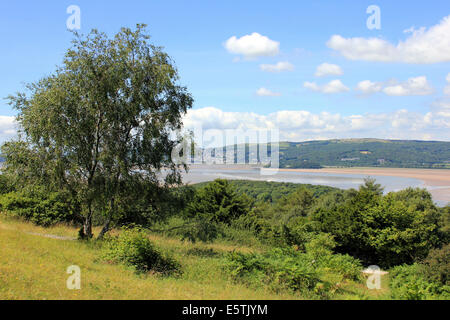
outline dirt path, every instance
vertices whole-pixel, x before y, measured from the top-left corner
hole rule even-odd
[[[17,231],[22,232],[29,235],[43,237],[57,240],[68,241],[72,241],[77,240],[76,238],[72,237],[59,236],[50,234],[45,234],[30,232],[24,231],[9,227],[6,226],[1,223],[0,224],[0,229],[12,231]]]

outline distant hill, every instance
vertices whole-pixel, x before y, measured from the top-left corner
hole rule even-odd
[[[445,168],[450,168],[450,142],[428,141],[392,140],[368,139],[343,139],[341,140],[311,141],[307,142],[284,142],[280,143],[280,167],[285,168],[317,168],[329,166],[338,167],[361,167],[365,166],[374,167]]]
[[[280,142],[280,168],[311,168],[334,167],[385,167],[408,168],[441,168],[450,169],[450,142],[434,141],[399,140],[365,139],[337,139],[333,140],[312,141],[304,142]],[[249,157],[247,145],[246,160],[248,162]],[[0,154],[0,163],[5,160]]]

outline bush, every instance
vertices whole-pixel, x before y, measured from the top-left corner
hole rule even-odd
[[[443,286],[436,282],[429,281],[425,276],[424,273],[423,265],[417,264],[412,265],[406,265],[398,266],[390,270],[390,279],[391,295],[393,299],[402,300],[413,300],[450,299],[450,286]]]
[[[207,242],[211,242],[217,238],[220,232],[220,225],[217,223],[207,219],[198,218],[194,218],[187,222],[183,227],[179,229],[178,233],[181,237],[182,240],[187,240],[193,243],[199,241],[207,243]]]
[[[246,254],[234,252],[229,254],[226,268],[233,279],[252,285],[257,286],[263,283],[268,285],[274,290],[288,290],[301,293],[304,297],[319,298],[329,298],[338,291],[341,283],[347,280],[360,281],[362,267],[359,261],[347,255],[332,254],[330,248],[334,245],[329,235],[321,234],[307,244],[307,252],[299,252],[292,248],[276,249],[263,254]],[[324,245],[321,249],[317,250],[318,245]]]
[[[331,204],[327,201],[320,201],[313,211],[312,218],[318,231],[329,233],[334,236],[338,245],[336,249],[337,252],[349,254],[362,260],[367,265],[375,264],[385,268],[403,264],[410,264],[419,259],[425,258],[430,250],[441,245],[444,240],[444,235],[441,229],[442,223],[441,214],[433,202],[430,195],[426,190],[416,189],[408,189],[397,192],[391,192],[383,197],[379,186],[368,180],[360,189],[346,192],[342,198]]]
[[[181,216],[173,216],[165,221],[161,221],[153,225],[150,231],[161,233],[168,237],[176,237],[181,239],[182,241],[187,240],[195,244],[197,241],[206,242],[211,242],[217,238],[221,232],[222,225],[207,219],[203,219],[202,217],[192,218],[188,218]]]
[[[65,192],[49,192],[39,188],[34,190],[25,190],[8,193],[0,196],[0,209],[7,214],[25,219],[39,225],[47,227],[62,222],[73,222],[78,220],[79,205]]]
[[[2,195],[13,191],[14,189],[13,183],[12,182],[10,178],[4,174],[0,174],[0,194]]]
[[[332,235],[324,233],[318,234],[309,234],[309,240],[305,245],[305,252],[308,259],[315,261],[315,266],[328,274],[334,274],[340,277],[334,277],[342,281],[346,280],[361,281],[361,271],[363,268],[360,261],[346,254],[334,254],[333,251],[336,246],[336,243]]]
[[[265,254],[246,254],[235,252],[229,254],[228,258],[228,262],[226,267],[233,279],[240,280],[252,285],[257,285],[263,283],[268,285],[275,290],[285,289],[304,293],[313,291],[320,282],[319,276],[316,271],[313,265],[308,261],[299,258],[293,252],[280,249],[275,249]]]
[[[424,271],[426,278],[430,281],[436,282],[442,285],[450,286],[450,244],[446,244],[440,249],[435,249],[431,250],[427,258],[423,261]]]
[[[221,225],[220,233],[218,238],[226,242],[230,242],[236,244],[252,247],[262,247],[262,242],[255,234],[252,230],[244,229],[239,229],[233,226]]]
[[[119,236],[108,239],[103,255],[103,258],[108,261],[115,263],[121,263],[125,265],[133,267],[139,273],[152,271],[166,275],[172,274],[180,272],[180,265],[172,258],[162,253],[157,249],[155,247],[143,230],[139,228],[130,228],[122,231]]]
[[[199,218],[217,223],[231,224],[232,221],[248,213],[251,201],[246,195],[237,195],[233,188],[227,180],[218,179],[199,189],[187,207],[187,213],[190,218]]]

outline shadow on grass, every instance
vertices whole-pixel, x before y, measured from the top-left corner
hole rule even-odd
[[[187,254],[190,255],[200,257],[208,258],[217,257],[221,255],[222,254],[218,252],[211,248],[206,249],[202,248],[192,248],[187,251]]]

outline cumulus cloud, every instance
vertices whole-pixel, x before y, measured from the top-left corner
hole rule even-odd
[[[442,99],[435,101],[431,106],[433,111],[438,113],[440,112],[449,113],[450,115],[450,100],[446,99]]]
[[[444,94],[449,95],[450,95],[450,73],[449,73],[446,78],[447,84],[444,88]]]
[[[267,37],[255,32],[250,35],[246,35],[239,38],[235,36],[228,39],[225,43],[225,47],[230,53],[244,56],[244,58],[249,59],[253,59],[258,57],[269,56],[274,56],[279,53],[279,49],[280,43],[272,40]]]
[[[262,64],[260,65],[260,69],[263,71],[275,73],[277,73],[285,71],[293,71],[294,69],[294,65],[286,61],[284,62],[279,62],[276,64]]]
[[[340,93],[349,91],[350,89],[344,85],[341,81],[342,80],[333,80],[328,83],[324,85],[320,86],[318,85],[314,82],[304,82],[304,87],[313,91],[329,94]]]
[[[343,75],[343,72],[340,66],[334,64],[324,63],[320,65],[319,65],[316,70],[315,76],[318,77],[331,76],[329,75],[338,76]]]
[[[369,138],[436,140],[450,140],[450,113],[443,110],[432,111],[425,114],[413,112],[403,109],[388,113],[372,113],[344,116],[337,113],[322,112],[314,113],[305,110],[291,111],[280,111],[265,115],[248,112],[226,112],[213,107],[190,110],[183,121],[188,128],[200,127],[204,130],[216,129],[221,130],[238,130],[279,129],[281,141],[300,141],[322,139],[349,138]]]
[[[261,87],[263,88],[258,89],[256,93],[259,96],[281,96],[281,94],[277,92],[274,92],[268,89]]]
[[[426,64],[444,62],[450,61],[450,16],[447,16],[438,24],[427,29],[425,28],[416,29],[412,28],[408,29],[409,37],[395,45],[383,39],[377,38],[363,38],[359,37],[349,38],[345,38],[339,35],[333,35],[327,43],[327,46],[337,51],[349,60],[358,60],[388,62],[396,62],[420,64]]]
[[[383,91],[386,94],[392,96],[400,96],[423,95],[428,95],[433,93],[433,90],[426,77],[424,76],[420,76],[413,78],[409,78],[406,82],[390,85],[384,88]]]
[[[16,126],[15,117],[7,116],[0,116],[0,142],[3,142],[12,138],[16,136],[17,134],[17,130]]]
[[[369,80],[365,80],[358,83],[355,90],[365,95],[374,94],[372,93],[382,92],[390,96],[411,96],[428,95],[433,93],[433,89],[425,76],[419,76],[410,78],[403,82],[393,79],[389,81],[381,82],[373,82]]]
[[[382,83],[377,82],[373,82],[369,80],[365,80],[360,82],[357,84],[356,90],[362,93],[363,94],[371,94],[376,93],[381,91],[383,86]]]

